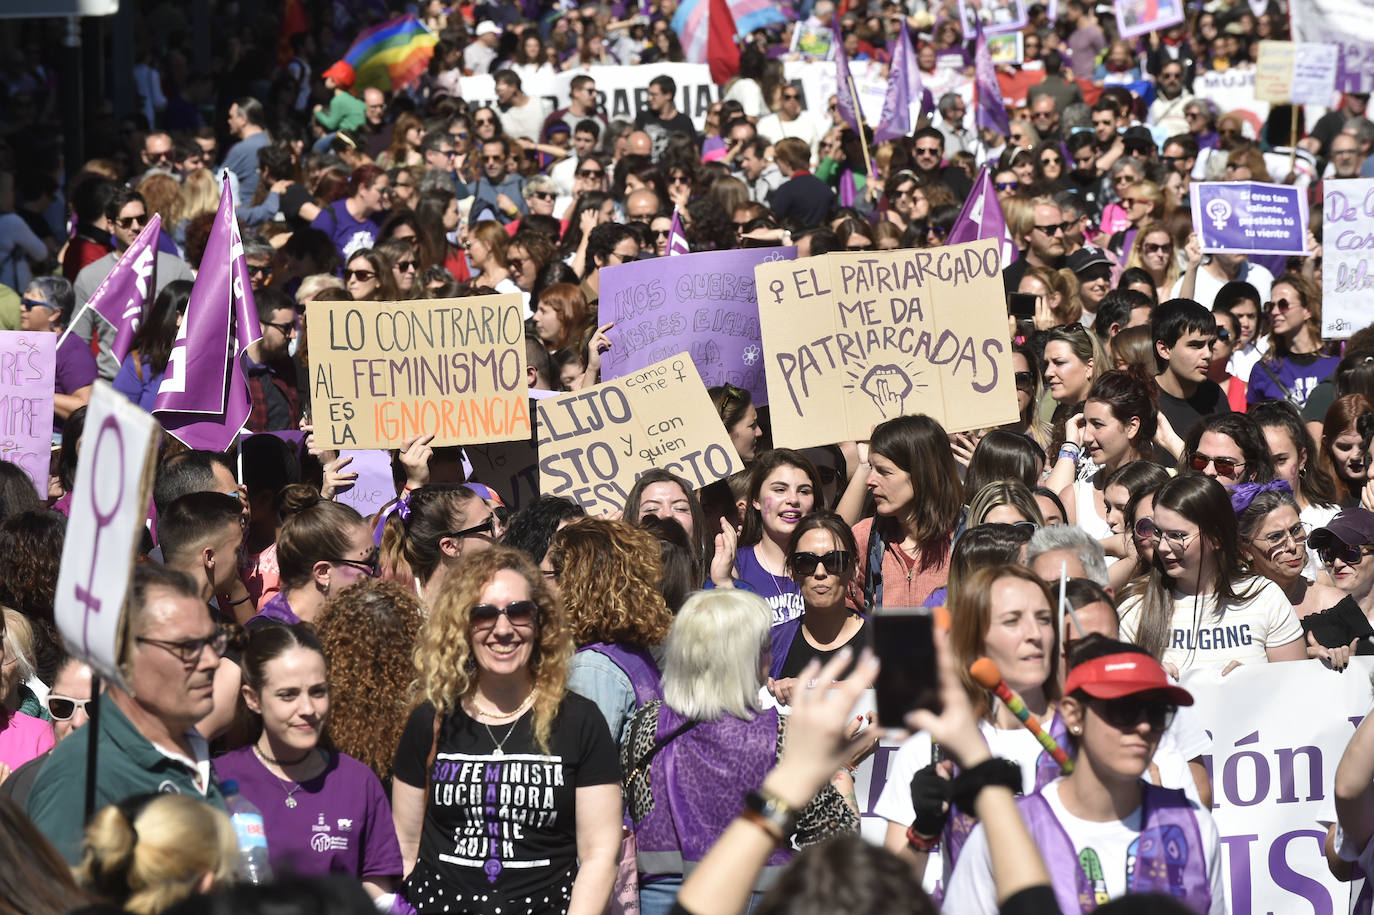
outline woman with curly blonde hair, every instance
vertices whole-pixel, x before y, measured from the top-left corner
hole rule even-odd
[[[497,546],[468,556],[447,574],[422,628],[415,653],[417,706],[402,733],[394,769],[392,808],[407,874],[404,895],[419,913],[459,911],[493,915],[498,911],[530,913],[600,913],[607,905],[616,873],[621,839],[620,770],[613,741],[595,704],[564,687],[574,642],[562,605],[532,561],[520,551]]]
[[[568,688],[594,701],[603,714],[613,737],[618,739],[627,720],[641,705],[661,697],[659,665],[651,652],[665,640],[674,620],[658,586],[662,578],[661,549],[656,536],[627,522],[588,517],[575,520],[556,532],[544,561],[567,612],[577,652],[570,665]]]
[[[368,765],[387,787],[391,782],[395,753],[411,704],[409,691],[415,672],[413,654],[423,617],[419,599],[397,582],[364,580],[330,599],[317,619],[316,628],[328,662],[328,685],[333,704],[327,735],[337,749]]]
[[[146,794],[134,796],[97,812],[85,830],[82,862],[74,871],[79,884],[126,912],[155,915],[198,893],[204,893],[232,881],[239,856],[236,835],[225,813],[199,800],[178,794]]]

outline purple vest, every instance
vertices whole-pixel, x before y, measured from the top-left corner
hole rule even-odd
[[[941,843],[945,881],[946,886],[965,841],[977,824],[976,818],[953,807],[945,828]],[[1036,760],[1034,791],[1038,791],[1062,774],[1058,764],[1047,751],[1042,750]],[[1071,746],[1067,738],[1067,729],[1058,713],[1050,720],[1049,733],[1060,746],[1071,752]]]
[[[1160,788],[1146,783],[1143,787],[1143,820],[1141,834],[1131,845],[1128,860],[1128,893],[1159,893],[1176,898],[1197,913],[1208,913],[1211,905],[1211,890],[1206,871],[1206,856],[1197,819],[1185,794],[1181,790]],[[1021,812],[1049,870],[1061,913],[1093,912],[1098,906],[1093,884],[1081,866],[1076,848],[1040,791],[1019,801]]]
[[[683,875],[699,862],[743,807],[744,795],[759,788],[777,758],[779,723],[776,708],[757,713],[751,721],[724,714],[718,721],[704,721],[670,741],[653,757],[648,774],[653,800],[652,809],[635,827],[639,871],[647,876]],[[663,703],[658,708],[655,740],[661,740],[687,720]],[[759,880],[766,887],[792,856],[791,851],[780,849],[773,852]]]
[[[636,707],[642,707],[650,701],[663,698],[661,687],[661,674],[654,659],[645,649],[633,648],[611,643],[600,642],[585,646],[578,651],[594,651],[603,655],[614,663],[624,672],[631,682],[635,695]]]

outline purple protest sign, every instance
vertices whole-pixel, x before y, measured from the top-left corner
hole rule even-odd
[[[49,494],[49,472],[52,441],[54,386],[57,335],[51,333],[12,331],[0,333],[0,459],[20,466],[30,477],[40,498],[46,500]]]
[[[1204,253],[1235,253],[1303,256],[1307,254],[1305,241],[1308,227],[1308,212],[1305,188],[1254,182],[1193,183],[1191,194],[1192,220]]]
[[[358,477],[350,487],[339,492],[337,500],[356,509],[365,518],[371,517],[397,497],[396,487],[392,474],[390,453],[384,450],[371,449],[367,450],[342,450],[339,455],[353,459],[343,470],[357,473]]]
[[[767,404],[767,395],[754,268],[763,263],[796,259],[793,246],[707,252],[640,261],[604,268],[601,273],[601,321],[616,324],[608,333],[612,348],[602,358],[602,379],[607,381],[625,376],[681,352],[689,352],[707,387],[730,383],[750,391],[756,405]]]

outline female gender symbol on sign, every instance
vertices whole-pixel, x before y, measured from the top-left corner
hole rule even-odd
[[[93,474],[87,479],[90,484],[90,501],[96,520],[95,536],[91,545],[91,565],[86,586],[76,585],[75,598],[87,607],[82,627],[83,649],[89,657],[88,630],[91,613],[100,613],[101,599],[92,591],[100,553],[101,533],[116,516],[123,501],[125,481],[125,460],[123,434],[114,416],[106,416],[95,441],[92,463]],[[114,436],[113,452],[118,461],[118,473],[112,475],[114,484],[108,487],[102,486],[108,479],[102,475],[98,478],[94,471],[101,466],[107,452],[106,443],[107,432]],[[102,512],[99,493],[106,488],[114,495],[113,503],[106,512]]]

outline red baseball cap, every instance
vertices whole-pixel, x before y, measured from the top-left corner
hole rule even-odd
[[[331,78],[336,84],[345,89],[351,89],[356,79],[354,68],[344,60],[338,60],[321,74],[321,78]]]
[[[1069,673],[1065,685],[1066,695],[1081,690],[1091,697],[1108,700],[1145,692],[1159,692],[1165,694],[1170,701],[1179,706],[1191,706],[1195,701],[1188,691],[1172,683],[1161,664],[1149,655],[1133,652],[1123,652],[1099,657],[1075,666]]]

